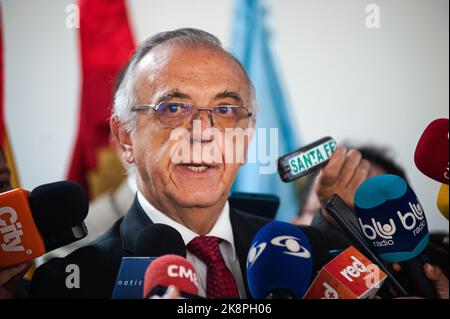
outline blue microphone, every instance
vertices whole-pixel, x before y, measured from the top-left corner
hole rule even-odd
[[[403,269],[407,272],[415,293],[422,297],[433,298],[437,297],[432,284],[426,277],[423,270],[420,255],[427,246],[429,241],[429,237],[427,223],[422,206],[414,192],[404,179],[396,175],[385,174],[368,178],[355,192],[354,201],[355,209],[362,232],[369,242],[372,251],[385,261],[391,263],[400,262]]]
[[[272,221],[261,228],[254,238],[249,251],[247,261],[247,279],[250,292],[253,297],[259,299],[265,298],[270,299],[283,299],[302,298],[306,292],[311,282],[313,271],[313,260],[311,252],[311,245],[309,239],[303,231],[297,227],[287,223],[278,221]]]

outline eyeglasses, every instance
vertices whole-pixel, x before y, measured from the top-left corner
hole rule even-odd
[[[244,106],[232,105],[220,105],[212,107],[201,107],[191,104],[178,102],[164,101],[154,105],[139,105],[131,107],[131,111],[149,110],[153,109],[156,113],[160,122],[169,127],[174,128],[188,124],[192,121],[194,115],[201,111],[210,111],[213,125],[223,128],[235,128],[240,127],[245,129],[248,125],[248,119],[254,114]]]

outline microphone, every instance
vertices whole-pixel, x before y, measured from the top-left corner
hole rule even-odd
[[[168,254],[177,255],[186,258],[186,248],[181,234],[174,228],[165,224],[159,224],[155,223],[148,226],[139,234],[136,245],[134,256],[139,257],[157,257]]]
[[[276,221],[272,221],[260,229],[252,241],[247,260],[247,279],[250,292],[253,297],[257,299],[267,298],[268,299],[285,299],[302,298],[307,290],[315,271],[325,264],[324,260],[328,257],[328,251],[324,252],[325,248],[320,243],[320,237],[309,236],[313,229],[304,227],[305,231],[293,225],[284,222]],[[316,254],[315,261],[313,259],[313,254]],[[319,263],[320,267],[315,268]],[[307,236],[306,232],[310,232]]]
[[[443,119],[437,119],[430,123],[425,130],[420,138],[415,150],[414,159],[417,168],[425,175],[441,183],[448,185],[449,183],[449,119],[441,118]]]
[[[290,182],[307,175],[316,170],[322,167],[326,164],[337,147],[335,140],[331,137],[327,136],[283,156],[278,159],[278,172],[283,182]]]
[[[383,260],[390,263],[400,262],[404,271],[408,274],[409,280],[412,284],[413,292],[419,296],[427,298],[437,298],[433,285],[426,277],[423,270],[420,255],[427,246],[429,241],[429,237],[427,224],[423,209],[415,193],[404,179],[396,175],[386,174],[369,178],[356,190],[354,200],[356,213],[362,232],[371,245],[373,251]]]
[[[327,202],[325,206],[326,210],[330,213],[349,239],[361,250],[363,254],[369,258],[385,273],[386,273],[389,281],[400,296],[409,296],[408,292],[405,289],[398,281],[390,270],[385,266],[380,258],[373,252],[361,230],[355,212],[349,208],[343,200],[335,193]]]
[[[323,267],[319,274],[315,279],[305,295],[304,299],[365,299],[372,298],[377,292],[387,277],[385,273],[376,265],[374,264],[354,247],[352,245],[340,254]]]
[[[437,201],[437,206],[442,215],[448,220],[449,214],[449,185],[443,184],[442,184],[439,191]]]
[[[148,267],[156,258],[167,254],[176,255],[184,258],[186,255],[186,248],[180,233],[170,226],[163,224],[151,224],[141,231],[137,239],[133,256],[129,257],[123,257],[121,263],[112,295],[112,299],[142,299],[143,293],[144,276]]]
[[[198,298],[198,278],[195,270],[192,264],[184,258],[177,255],[164,255],[154,260],[148,267],[145,273],[144,281],[143,298],[147,299],[155,295],[162,296],[170,285],[175,286],[180,291],[180,295],[185,298]]]
[[[79,184],[68,181],[62,181],[39,186],[31,192],[19,188],[0,194],[0,267],[6,267],[21,263],[41,256],[45,253],[83,238],[88,234],[84,221],[87,215],[89,206],[87,194]]]

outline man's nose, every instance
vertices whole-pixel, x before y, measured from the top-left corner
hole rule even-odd
[[[213,126],[212,112],[209,110],[199,110],[193,119],[193,135],[194,141],[208,142],[212,139],[209,133],[206,139],[203,133],[206,129],[212,128]]]

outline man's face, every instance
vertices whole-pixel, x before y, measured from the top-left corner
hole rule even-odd
[[[180,142],[170,138],[173,128],[165,125],[159,121],[154,110],[137,112],[136,130],[130,135],[130,151],[124,155],[127,162],[136,164],[138,172],[138,184],[141,191],[155,203],[167,203],[167,201],[181,207],[208,207],[224,203],[227,197],[240,165],[239,163],[224,163],[225,153],[222,138],[204,137],[199,134],[192,134],[193,124],[191,120],[183,125],[192,135],[188,145],[191,145],[190,156],[182,163],[173,163],[171,155],[177,149],[175,145]],[[162,101],[177,101],[205,107],[228,104],[249,107],[249,90],[247,81],[243,72],[237,64],[228,56],[216,49],[206,48],[184,48],[172,45],[161,45],[142,59],[138,65],[135,82],[139,104],[157,104]],[[211,148],[213,142],[221,149],[222,164],[205,161],[193,163],[193,153],[204,152],[205,148]],[[201,130],[210,129],[212,125],[209,112],[201,111],[192,119],[201,122]],[[199,148],[191,148],[194,140]]]

